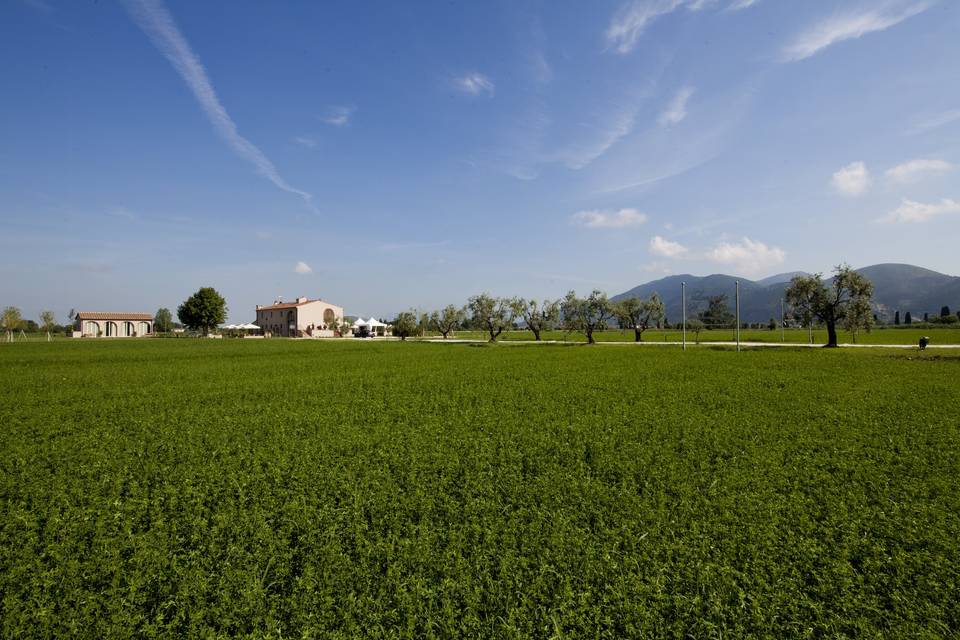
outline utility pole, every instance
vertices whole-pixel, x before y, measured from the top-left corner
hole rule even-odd
[[[681,281],[681,285],[682,307],[682,350],[685,351],[686,349],[686,319],[687,315],[686,312],[685,289],[685,281]]]
[[[784,331],[785,320],[784,309],[784,300],[785,299],[781,298],[781,320],[780,324],[781,332],[781,343],[785,342]]]
[[[738,279],[736,282],[736,346],[738,353],[741,349],[740,344],[740,283]]]

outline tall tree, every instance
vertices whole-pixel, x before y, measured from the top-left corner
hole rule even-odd
[[[469,297],[467,308],[470,313],[472,323],[489,334],[489,341],[494,342],[501,333],[512,326],[513,318],[510,300],[502,298],[495,298],[486,293]]]
[[[900,325],[900,312],[898,309],[895,313],[894,320],[894,324],[896,325]]]
[[[951,315],[950,309],[949,306],[945,305],[941,307],[940,316],[943,317],[947,317]]]
[[[534,300],[528,300],[521,298],[515,298],[511,303],[512,311],[515,317],[521,318],[526,326],[534,335],[536,341],[540,341],[542,332],[555,328],[560,318],[561,301],[557,300],[543,300],[541,304]]]
[[[912,323],[912,315],[910,311],[907,311],[905,315],[905,324],[907,325],[911,325]]]
[[[837,334],[838,323],[849,328],[854,321],[861,321],[866,307],[865,316],[872,321],[870,313],[870,301],[873,291],[873,284],[862,275],[844,263],[836,267],[834,276],[828,285],[824,283],[820,274],[809,276],[798,276],[792,279],[785,293],[785,297],[794,309],[804,315],[816,316],[826,325],[828,334],[828,347],[838,347]]]
[[[466,311],[453,305],[449,305],[440,311],[434,311],[431,317],[431,325],[441,334],[443,339],[447,339],[448,335],[452,333],[460,327],[466,315]]]
[[[729,328],[734,326],[735,322],[735,316],[730,311],[727,304],[727,294],[707,297],[708,306],[706,310],[701,311],[698,315],[699,319],[703,322],[707,329]]]
[[[173,330],[173,319],[172,314],[168,308],[161,308],[157,310],[154,319],[154,332],[167,333]]]
[[[188,328],[201,331],[206,335],[214,328],[225,321],[227,311],[226,300],[213,287],[202,287],[179,306],[177,312],[178,318]]]
[[[589,344],[595,344],[594,331],[605,329],[609,320],[613,317],[613,306],[604,292],[595,289],[587,298],[579,298],[574,291],[570,291],[564,299],[562,305],[562,312],[564,320],[564,326],[567,331],[574,331],[584,333]]]
[[[412,310],[399,313],[393,323],[393,334],[400,337],[403,342],[408,337],[414,335],[418,330],[418,314]]]
[[[647,329],[657,325],[659,321],[663,319],[665,310],[662,302],[657,293],[653,293],[647,301],[637,297],[625,298],[614,305],[613,311],[622,329],[632,328],[634,332],[635,342],[641,342],[643,332]]]

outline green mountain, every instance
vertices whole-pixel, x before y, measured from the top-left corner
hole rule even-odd
[[[780,316],[780,301],[791,278],[804,272],[792,272],[769,277],[758,281],[721,274],[715,274],[702,277],[688,274],[671,276],[637,286],[612,298],[617,300],[632,296],[647,297],[656,291],[663,299],[669,322],[681,319],[681,282],[686,282],[688,317],[705,308],[709,297],[727,294],[729,310],[734,311],[736,281],[740,280],[741,322],[763,322]],[[902,317],[907,310],[918,320],[926,313],[937,315],[944,304],[955,312],[960,309],[960,278],[907,264],[878,264],[857,270],[874,283],[875,292],[873,298],[874,307],[880,316],[891,321],[896,310],[900,310]]]

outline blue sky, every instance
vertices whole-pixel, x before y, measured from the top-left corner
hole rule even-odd
[[[790,270],[827,271],[836,263],[908,262],[959,275],[956,241],[960,226],[960,2],[937,0],[635,0],[631,2],[301,3],[11,0],[0,7],[0,305],[17,305],[30,317],[49,307],[64,321],[69,309],[142,311],[175,306],[200,286],[215,286],[227,297],[231,321],[251,321],[255,304],[302,295],[334,301],[354,315],[390,315],[407,307],[436,308],[480,292],[541,298],[598,288],[614,294],[670,273],[728,273],[754,278]]]

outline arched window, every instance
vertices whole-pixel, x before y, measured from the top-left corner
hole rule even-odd
[[[107,337],[113,337],[117,336],[118,332],[118,328],[115,322],[108,321],[106,324],[106,333],[105,331]]]
[[[328,326],[328,327],[334,323],[336,318],[334,311],[330,308],[326,308],[323,313],[323,320],[324,324]]]
[[[124,335],[128,337],[132,337],[136,334],[133,322],[124,322]]]
[[[84,335],[97,336],[100,330],[98,323],[92,321],[88,321],[84,323],[84,329],[83,331]]]

